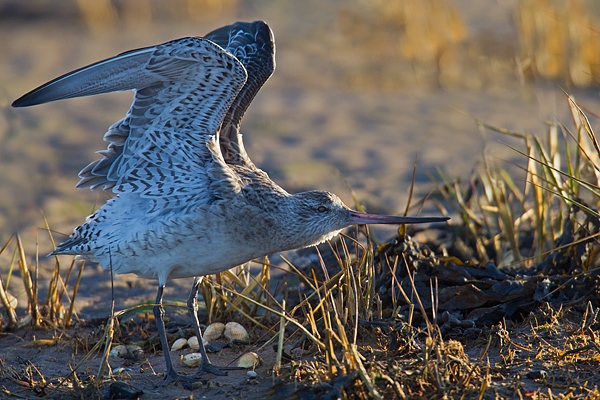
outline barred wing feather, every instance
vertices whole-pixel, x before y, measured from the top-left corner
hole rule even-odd
[[[247,76],[244,66],[231,54],[209,40],[189,37],[146,48],[130,51],[72,72],[50,82],[16,100],[14,106],[27,106],[57,100],[122,90],[135,90],[134,100],[126,116],[108,129],[104,139],[110,142],[108,148],[100,153],[105,157],[91,164],[82,171],[79,186],[112,188],[114,193],[135,193],[153,200],[154,210],[179,208],[193,196],[195,202],[212,202],[217,194],[209,190],[214,179],[222,178],[227,172],[218,147],[218,132],[226,113],[245,82]]]
[[[273,73],[275,69],[275,45],[272,30],[262,21],[256,21],[251,23],[245,22],[237,22],[229,26],[225,26],[208,33],[205,37],[233,54],[244,66],[248,75],[248,79],[226,114],[221,128],[220,137],[221,150],[224,158],[227,163],[247,166],[253,168],[254,166],[245,152],[240,127],[241,121],[250,104],[260,89]]]

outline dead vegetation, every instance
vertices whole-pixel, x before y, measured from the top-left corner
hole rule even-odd
[[[367,230],[358,230],[341,240],[320,247],[317,260],[299,266],[287,260],[287,273],[275,281],[271,275],[274,267],[265,257],[255,275],[243,266],[203,280],[204,322],[239,320],[249,329],[251,342],[222,342],[209,346],[231,364],[242,354],[252,351],[269,360],[253,367],[263,379],[260,397],[341,398],[553,398],[597,398],[599,347],[598,236],[599,147],[588,117],[572,98],[567,97],[574,123],[569,126],[559,122],[549,126],[546,140],[510,132],[505,133],[523,139],[524,149],[514,148],[528,160],[523,181],[516,181],[492,158],[466,186],[440,178],[439,193],[430,198],[443,212],[454,215],[453,224],[420,231],[400,230],[396,240],[374,247]],[[58,258],[46,299],[37,298],[36,264],[30,266],[19,238],[5,244],[1,252],[14,252],[8,276],[2,277],[2,342],[20,340],[15,348],[57,349],[72,354],[68,369],[58,373],[26,358],[1,360],[4,395],[37,395],[82,397],[125,392],[139,397],[140,374],[151,374],[148,379],[160,382],[153,365],[160,350],[147,304],[114,313],[108,320],[73,322],[73,304],[77,295],[77,279],[72,288],[67,285],[84,265],[73,263],[64,271]],[[16,265],[28,296],[26,313],[15,309],[10,291]],[[169,342],[194,335],[190,327],[171,325]],[[191,390],[223,391],[223,383],[202,380]],[[255,377],[235,386],[238,394],[255,384]],[[119,343],[120,355],[110,348]],[[181,349],[181,357],[193,350]],[[419,245],[408,233],[419,238]]]

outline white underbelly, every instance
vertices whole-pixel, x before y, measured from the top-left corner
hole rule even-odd
[[[218,240],[211,238],[196,239],[192,237],[184,238],[178,237],[175,244],[159,246],[147,245],[135,242],[111,252],[110,257],[105,253],[97,257],[104,268],[108,269],[112,262],[114,273],[132,273],[145,278],[157,279],[163,283],[172,278],[183,278],[208,275],[222,272],[268,253],[250,244],[229,236],[221,236]]]

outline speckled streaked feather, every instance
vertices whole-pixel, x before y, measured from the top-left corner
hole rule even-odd
[[[266,80],[272,75],[275,67],[275,47],[272,33],[269,27],[262,21],[256,21],[251,23],[240,22],[220,28],[209,33],[204,38],[218,45],[228,51],[238,59],[246,69],[248,77],[246,82],[225,114],[219,137],[222,155],[226,163],[250,166],[253,165],[244,148],[240,131],[240,123],[245,112],[253,99]],[[114,186],[116,181],[109,174],[113,163],[120,158],[124,144],[131,131],[131,109],[126,117],[111,126],[103,138],[109,143],[108,149],[98,152],[105,157],[91,163],[79,173],[81,179],[77,187],[89,187],[93,190],[101,186],[108,190]]]
[[[257,21],[252,23],[240,22],[214,30],[204,37],[214,42],[233,54],[244,66],[248,74],[248,79],[226,114],[220,132],[220,143],[223,156],[227,164],[235,164],[253,167],[252,162],[245,151],[240,127],[241,121],[248,107],[260,89],[273,73],[275,69],[275,45],[272,32],[263,21]]]
[[[168,42],[157,46],[131,51],[63,76],[26,95],[30,103],[36,104],[53,100],[120,90],[135,90],[134,101],[125,118],[110,128],[105,137],[110,143],[104,154],[105,158],[92,164],[82,171],[83,178],[79,186],[110,186],[115,194],[135,193],[152,200],[151,214],[211,202],[219,197],[219,192],[207,190],[215,180],[220,180],[228,172],[215,145],[218,141],[218,132],[225,114],[245,83],[247,75],[243,66],[234,56],[209,40],[191,37]],[[236,182],[233,178],[230,183],[235,186]]]

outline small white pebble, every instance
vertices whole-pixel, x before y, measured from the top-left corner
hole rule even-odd
[[[183,363],[189,367],[198,367],[200,364],[202,360],[201,354],[199,353],[192,353],[185,355],[183,358]]]
[[[173,344],[171,348],[171,351],[177,351],[182,349],[188,345],[188,340],[184,338],[178,338]]]
[[[248,379],[253,379],[257,378],[258,374],[254,371],[250,371],[252,370],[248,371],[247,370],[247,375]]]
[[[199,349],[199,345],[198,338],[195,336],[193,336],[188,339],[187,343],[190,348],[194,350],[198,350]]]
[[[224,336],[231,342],[242,342],[244,343],[250,340],[249,336],[245,328],[241,324],[234,322],[230,322],[225,325]]]
[[[203,338],[203,342],[206,346],[207,343],[213,342],[219,339],[223,334],[225,329],[225,325],[220,322],[216,322],[207,326],[202,336]]]
[[[143,350],[140,346],[136,345],[127,345],[126,348],[127,352],[132,355],[135,356],[139,356],[139,355],[143,354]]]
[[[262,363],[262,359],[259,357],[257,353],[253,352],[248,352],[241,356],[238,361],[237,366],[241,368],[248,369],[253,369],[255,368]]]
[[[123,345],[116,345],[112,347],[110,351],[110,356],[122,358],[126,356],[127,352],[127,347]]]

